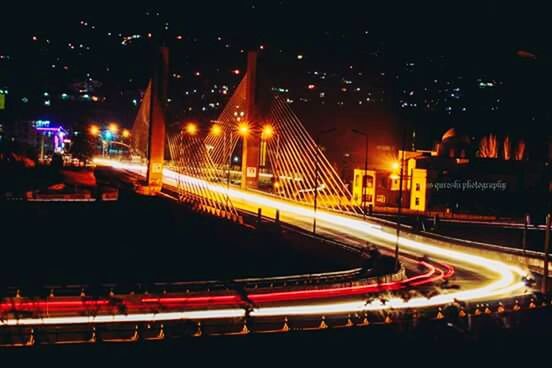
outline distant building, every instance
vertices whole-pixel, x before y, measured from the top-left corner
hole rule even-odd
[[[70,140],[68,138],[68,133],[61,125],[55,125],[48,120],[27,120],[23,121],[19,121],[13,124],[7,125],[3,134],[5,139],[22,146],[35,148],[41,159],[45,155],[49,155],[53,153],[64,153],[66,147]]]
[[[375,205],[376,190],[375,186],[376,178],[376,170],[369,170],[365,171],[362,169],[355,169],[354,172],[352,198],[354,204],[360,206],[366,205],[374,207]],[[363,198],[363,188],[365,192]]]
[[[370,207],[376,211],[396,210],[402,198],[401,207],[404,211],[426,212],[461,213],[483,215],[508,216],[519,216],[530,212],[533,218],[542,219],[552,208],[552,173],[551,166],[544,162],[521,160],[508,160],[473,157],[454,157],[465,155],[458,148],[464,147],[465,139],[454,140],[444,139],[450,149],[443,151],[453,155],[442,155],[432,151],[398,151],[399,160],[390,162],[387,169],[370,169],[365,172],[361,169],[355,169],[352,190],[352,200],[355,205]],[[403,158],[402,187],[401,182],[400,158]],[[366,191],[363,198],[363,187]]]
[[[467,135],[459,133],[455,128],[451,128],[444,133],[438,146],[437,155],[441,157],[456,158],[466,158],[471,156],[471,139]]]
[[[400,181],[400,168],[392,167],[388,171],[382,170],[371,170],[355,169],[353,182],[352,199],[355,205],[374,208],[381,207],[398,207],[400,197],[401,201],[401,206],[408,209],[422,212],[426,210],[427,202],[427,170],[415,167],[416,161],[413,157],[404,161],[405,165],[402,177],[403,179],[402,188]]]

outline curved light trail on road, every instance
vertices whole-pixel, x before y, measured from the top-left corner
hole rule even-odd
[[[516,265],[457,250],[447,249],[437,246],[429,239],[423,241],[410,239],[403,236],[399,238],[400,249],[445,261],[458,269],[463,267],[474,271],[485,280],[482,285],[444,293],[429,298],[423,297],[416,297],[406,300],[395,296],[384,303],[374,301],[367,303],[363,300],[348,302],[326,302],[318,304],[298,304],[293,305],[255,308],[249,315],[255,317],[295,315],[346,313],[392,309],[405,309],[431,307],[462,301],[492,300],[500,298],[521,295],[527,293],[527,287],[522,279],[529,273]],[[264,214],[273,213],[277,208],[290,223],[311,219],[316,215],[317,220],[323,222],[325,228],[344,233],[358,233],[378,240],[383,243],[395,243],[396,234],[384,231],[384,227],[366,222],[348,215],[319,210],[314,214],[313,209],[256,192],[245,191],[217,184],[205,182],[196,178],[182,175],[169,169],[164,169],[164,183],[177,188],[178,182],[187,182],[208,187],[210,191],[227,195],[236,207],[243,210],[255,210],[261,207]],[[141,175],[145,175],[145,166],[112,160],[96,159],[97,164],[111,166],[116,169],[127,170]],[[204,312],[215,317],[218,312],[213,310]]]

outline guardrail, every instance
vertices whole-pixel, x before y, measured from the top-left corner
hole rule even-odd
[[[481,304],[469,305],[455,304],[444,307],[435,307],[422,312],[414,310],[397,311],[392,309],[381,312],[365,312],[327,315],[316,314],[307,316],[253,317],[248,315],[238,318],[230,318],[215,320],[187,319],[174,321],[125,323],[87,323],[74,325],[48,326],[44,325],[4,327],[0,329],[0,348],[29,347],[37,345],[113,343],[136,343],[146,341],[156,341],[206,336],[239,335],[278,333],[303,333],[311,331],[334,330],[346,328],[375,328],[375,333],[384,328],[397,334],[412,333],[419,329],[434,328],[437,333],[442,328],[452,328],[465,336],[474,336],[498,329],[538,328],[551,321],[551,300],[544,298],[535,299],[532,295],[524,298],[489,304]]]
[[[226,280],[189,281],[181,282],[157,282],[129,285],[112,283],[68,285],[48,285],[34,290],[33,296],[101,296],[110,294],[139,293],[149,293],[156,294],[184,292],[182,293],[213,291],[231,291],[237,288],[254,289],[268,287],[274,288],[278,287],[297,286],[317,284],[325,285],[351,282],[370,273],[360,267],[351,269],[333,272],[257,278],[245,278]],[[28,288],[11,286],[7,288],[7,297],[22,296]]]

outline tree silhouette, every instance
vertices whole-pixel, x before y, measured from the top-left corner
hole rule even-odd
[[[74,137],[70,152],[73,156],[79,159],[84,161],[88,160],[92,158],[94,154],[94,145],[92,140],[87,136],[83,134]]]

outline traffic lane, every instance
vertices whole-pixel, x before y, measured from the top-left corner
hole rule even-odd
[[[478,255],[476,250],[472,251],[465,249],[456,250],[446,246],[440,245],[431,239],[414,236],[412,240],[404,236],[400,238],[401,249],[407,248],[411,251],[420,255],[427,254],[445,259],[450,259],[452,264],[470,265],[477,272],[491,279],[491,282],[482,283],[473,289],[439,296],[429,301],[419,298],[408,303],[403,303],[397,300],[393,303],[397,308],[420,307],[452,302],[456,299],[478,300],[487,298],[487,300],[525,293],[526,286],[523,281],[523,277],[527,275],[526,271],[517,266]],[[176,186],[178,182],[185,181],[199,184],[206,187],[210,192],[228,195],[234,201],[245,201],[251,208],[279,209],[281,213],[288,212],[293,215],[312,217],[313,213],[312,208],[258,192],[244,191],[234,188],[229,188],[195,178],[186,176],[167,169],[164,173],[164,183]],[[319,221],[325,219],[332,223],[328,226],[335,227],[345,232],[360,232],[361,234],[374,236],[379,242],[384,240],[391,241],[395,238],[392,233],[384,231],[381,226],[375,226],[351,216],[337,214],[320,210],[316,215]],[[143,174],[146,168],[121,162],[109,161],[118,169],[135,171]],[[298,307],[291,310],[271,310],[263,311],[264,315],[281,312],[304,313],[312,313],[315,309]],[[350,307],[355,308],[359,306],[334,306],[328,307],[321,306],[316,310],[343,310]],[[370,306],[369,309],[382,308],[379,306]]]

